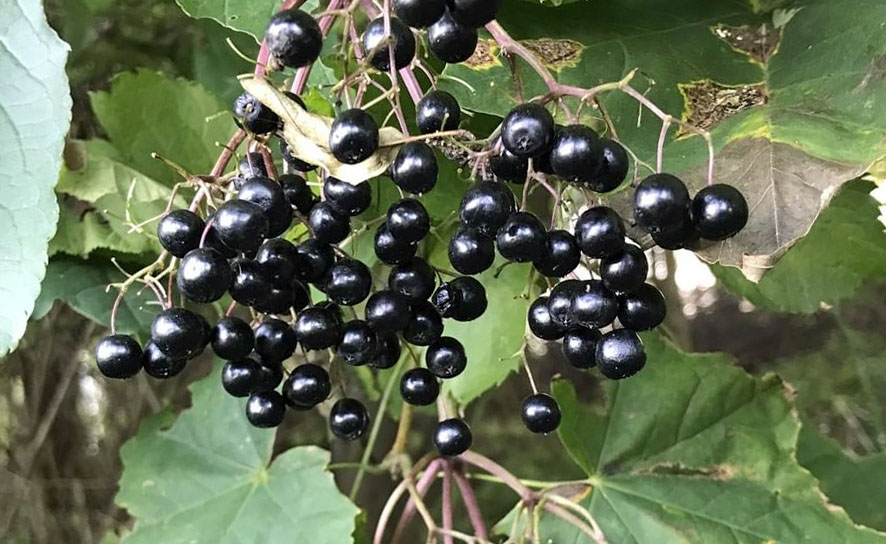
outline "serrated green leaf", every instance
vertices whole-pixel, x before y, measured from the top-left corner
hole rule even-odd
[[[0,114],[0,187],[3,197],[0,207],[0,293],[0,357],[13,349],[23,334],[45,271],[48,243],[56,228],[58,210],[52,190],[58,176],[64,138],[71,120],[71,98],[64,68],[69,48],[47,24],[41,2],[37,0],[11,0],[4,2],[0,28]]]
[[[510,4],[502,13],[501,24],[517,38],[541,53],[559,82],[586,87],[619,79],[635,67],[648,79],[637,76],[632,84],[643,93],[651,78],[655,83],[646,94],[666,112],[711,128],[717,150],[716,181],[734,184],[745,192],[752,210],[748,226],[737,237],[699,252],[707,260],[741,268],[747,276],[756,280],[783,255],[784,251],[808,232],[811,224],[844,182],[857,176],[872,162],[886,153],[886,84],[878,61],[886,55],[886,29],[879,23],[886,14],[884,3],[859,0],[802,3],[802,9],[779,14],[778,22],[753,12],[772,8],[774,3],[688,1],[669,7],[665,13],[654,0],[618,0],[547,9],[526,4]],[[509,67],[494,46],[480,63],[447,66],[446,73],[468,82],[477,90],[473,93],[452,80],[443,83],[469,109],[502,115],[517,102]],[[646,111],[638,124],[638,103],[617,91],[602,98],[623,142],[648,161],[654,156],[660,122]],[[665,169],[680,174],[694,190],[706,183],[706,148],[700,137],[678,137],[673,129],[665,147]],[[518,63],[525,97],[543,94],[547,90],[526,64]]]
[[[279,10],[280,2],[276,0],[264,0],[249,2],[245,0],[176,0],[180,7],[189,15],[196,18],[210,18],[227,27],[250,34],[257,42],[262,40],[269,18]],[[318,0],[309,0],[302,5],[301,9],[310,12],[318,7]]]
[[[101,140],[69,142],[69,153],[77,156],[78,165],[63,168],[56,191],[75,199],[62,202],[58,232],[50,244],[50,255],[59,252],[86,258],[93,250],[101,248],[123,253],[136,254],[161,251],[155,235],[156,220],[165,210],[171,197],[171,189],[120,162],[120,155],[108,142]],[[175,205],[183,208],[187,204],[181,194],[176,198]]]
[[[228,114],[216,115],[229,110],[229,105],[223,104],[199,85],[182,79],[175,79],[153,71],[141,70],[134,73],[124,73],[113,78],[109,92],[96,92],[91,95],[91,104],[111,143],[119,151],[122,162],[147,176],[170,186],[182,180],[177,173],[150,155],[156,153],[182,166],[192,174],[209,173],[220,151],[216,144],[226,142],[236,127]]]
[[[165,542],[199,544],[258,542],[281,544],[307,540],[319,544],[351,544],[358,509],[338,491],[332,476],[325,468],[329,461],[329,453],[314,446],[292,448],[271,459],[274,431],[252,427],[244,416],[245,399],[234,398],[225,393],[219,382],[220,362],[216,362],[213,373],[191,386],[192,405],[168,425],[169,415],[154,416],[145,422],[137,435],[122,447],[121,456],[124,467],[116,502],[136,518],[133,531],[122,540],[128,544]]]
[[[232,104],[235,98],[243,91],[236,76],[252,71],[254,67],[236,54],[225,40],[230,39],[239,51],[254,58],[259,49],[253,37],[245,33],[235,31],[223,26],[212,20],[204,19],[193,22],[199,33],[195,40],[196,44],[193,57],[194,80],[203,86],[221,100],[222,104]]]
[[[855,522],[880,530],[886,530],[886,511],[881,506],[886,500],[886,487],[871,483],[886,481],[886,452],[859,458],[843,451],[839,444],[805,425],[801,430],[797,446],[797,455],[799,463],[806,468],[820,481],[822,490],[832,502],[844,508]]]
[[[564,416],[558,433],[566,449],[589,476],[590,494],[580,502],[596,520],[609,542],[662,544],[706,542],[834,542],[875,543],[886,542],[886,536],[853,524],[843,511],[825,504],[813,478],[795,462],[795,447],[799,426],[786,389],[774,375],[754,380],[720,354],[683,354],[650,333],[643,336],[649,360],[645,369],[634,378],[604,384],[606,400],[594,406],[582,405],[572,385],[564,381],[555,382],[553,389]],[[542,538],[557,542],[593,543],[574,527],[545,514],[542,521]]]
[[[873,185],[867,182],[856,181],[846,186],[813,225],[808,235],[787,252],[785,256],[756,284],[744,279],[736,269],[717,266],[711,267],[716,276],[728,289],[746,298],[759,307],[781,312],[798,313],[812,313],[821,309],[823,305],[831,305],[854,294],[868,280],[882,277],[886,266],[886,235],[878,218],[878,204],[870,195]]]
[[[33,318],[40,319],[50,310],[56,301],[61,301],[67,304],[78,313],[104,326],[109,326],[110,313],[118,291],[106,289],[110,283],[120,282],[125,279],[122,273],[105,259],[96,259],[86,260],[64,256],[56,256],[51,259],[36,302]],[[159,306],[151,291],[136,285],[127,292],[120,305],[116,320],[117,332],[134,335],[142,341],[146,341],[150,335],[149,329],[154,316],[159,310]]]

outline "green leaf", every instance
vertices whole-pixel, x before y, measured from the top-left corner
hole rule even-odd
[[[3,196],[0,208],[0,294],[0,357],[14,349],[23,334],[45,271],[48,243],[56,228],[58,209],[52,190],[58,177],[64,138],[71,120],[71,98],[64,68],[69,48],[47,24],[41,2],[37,0],[10,0],[3,3],[3,15],[0,19],[0,127],[0,151],[3,166],[0,170],[0,190]]]
[[[56,301],[64,302],[81,315],[107,327],[117,291],[107,289],[108,284],[123,281],[124,275],[105,259],[86,260],[64,256],[55,256],[50,260],[33,315],[33,319],[39,319],[46,315]],[[116,320],[117,332],[134,335],[144,342],[150,335],[149,329],[154,316],[159,310],[159,306],[151,291],[136,285],[127,292],[120,305]]]
[[[351,544],[358,509],[339,493],[332,476],[325,468],[329,461],[329,453],[314,446],[292,448],[272,459],[274,431],[252,427],[244,416],[245,399],[232,398],[222,389],[218,377],[222,362],[217,362],[211,375],[191,386],[192,405],[171,423],[168,411],[149,418],[135,437],[122,447],[121,456],[124,468],[116,501],[137,519],[133,531],[122,540],[127,544],[166,542],[200,544],[259,542],[271,544],[299,542],[307,539],[316,544]]]
[[[101,248],[119,252],[136,254],[161,251],[155,233],[156,219],[164,212],[171,197],[171,189],[120,162],[119,153],[107,142],[102,140],[70,141],[67,155],[77,158],[68,161],[71,165],[64,168],[56,188],[58,193],[73,197],[61,207],[60,228],[50,244],[50,254],[61,252],[86,258],[93,250]],[[186,200],[178,195],[175,204],[180,207],[186,206]]]
[[[886,511],[882,507],[886,498],[886,487],[871,483],[886,481],[886,452],[859,458],[847,453],[835,442],[805,425],[801,430],[797,446],[797,455],[799,463],[809,470],[820,482],[823,491],[831,501],[845,509],[852,519],[858,523],[881,530],[886,530]]]
[[[123,162],[147,176],[168,185],[183,181],[179,175],[161,162],[152,158],[151,154],[156,153],[182,166],[192,174],[209,173],[219,153],[217,142],[226,143],[235,127],[228,115],[216,115],[228,111],[229,105],[222,104],[199,85],[182,79],[174,79],[153,71],[141,70],[134,73],[124,73],[113,78],[109,92],[96,92],[91,95],[91,104],[110,141],[119,152]]]
[[[223,104],[232,104],[235,98],[243,92],[238,80],[237,75],[251,72],[255,67],[236,54],[225,40],[229,38],[240,51],[253,57],[257,56],[258,48],[253,37],[244,33],[234,31],[208,19],[197,20],[193,25],[199,33],[196,37],[193,58],[194,79],[221,100]]]
[[[582,405],[572,385],[561,380],[552,387],[564,415],[558,435],[570,454],[589,476],[590,494],[581,501],[600,526],[609,542],[662,544],[700,542],[838,542],[871,543],[886,542],[886,536],[853,524],[843,511],[824,503],[815,480],[795,462],[795,447],[799,426],[786,389],[775,375],[754,380],[721,354],[682,354],[653,334],[643,336],[650,362],[639,375],[624,381],[604,383],[605,399],[593,406]],[[542,541],[591,543],[575,528],[545,514],[542,523]]]
[[[618,80],[637,67],[648,77],[636,76],[632,85],[642,93],[654,81],[647,95],[664,111],[711,130],[717,150],[716,179],[739,187],[747,196],[752,212],[747,228],[734,239],[708,247],[699,253],[707,260],[741,268],[747,276],[757,280],[791,245],[804,236],[841,184],[857,176],[886,152],[886,78],[880,77],[879,61],[886,53],[885,4],[861,0],[807,1],[801,10],[774,13],[778,17],[757,15],[753,11],[771,8],[775,3],[686,1],[662,11],[656,0],[621,0],[585,3],[549,9],[524,3],[511,5],[502,14],[501,25],[540,54],[558,82],[585,87]],[[467,82],[476,93],[453,81],[444,82],[464,107],[501,116],[517,102],[509,66],[494,46],[480,49],[488,54],[463,64],[447,66],[445,73]],[[661,122],[646,111],[638,124],[638,104],[624,94],[613,92],[601,97],[623,141],[644,160],[653,160]],[[701,138],[681,136],[673,129],[666,143],[664,168],[681,175],[694,190],[704,186],[707,150]],[[518,63],[525,98],[547,92],[540,80],[523,61]]]
[[[812,313],[821,309],[823,305],[831,305],[856,293],[865,281],[881,277],[886,266],[886,235],[878,218],[878,202],[869,195],[874,186],[867,182],[856,181],[846,186],[813,225],[808,235],[787,252],[785,256],[756,284],[747,280],[735,269],[716,266],[711,267],[719,280],[732,291],[746,298],[759,307],[781,312],[798,313]]]

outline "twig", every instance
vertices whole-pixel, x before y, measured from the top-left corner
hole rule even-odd
[[[461,467],[458,467],[453,473],[462,498],[462,501],[468,513],[475,535],[483,539],[488,539],[488,535],[482,513],[474,491],[470,483],[461,471]]]

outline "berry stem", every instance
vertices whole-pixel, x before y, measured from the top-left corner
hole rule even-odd
[[[404,480],[399,483],[389,497],[382,510],[373,538],[373,544],[383,544],[385,531],[397,504],[402,496],[406,493],[413,474],[420,469],[420,465],[416,465],[412,470],[404,476]],[[436,475],[441,459],[433,459],[426,469],[425,474],[429,472]]]
[[[502,466],[488,458],[482,455],[472,451],[467,451],[459,457],[463,461],[496,476],[506,485],[516,492],[524,502],[528,503],[534,500],[534,495],[532,491],[521,483],[515,476]]]
[[[437,477],[440,470],[445,464],[445,460],[439,459],[429,465],[416,483],[408,471],[404,470],[406,487],[410,494],[409,498],[402,512],[391,540],[391,544],[396,544],[401,540],[406,528],[417,510],[421,516],[431,536],[436,530],[436,525],[424,502],[423,498]]]
[[[405,359],[401,357],[400,361],[394,368],[391,373],[382,395],[370,433],[369,437],[360,462],[360,466],[355,477],[349,496],[352,501],[355,499],[360,488],[366,469],[370,464],[370,458],[379,434],[380,428],[385,416],[385,412],[395,384],[399,381],[400,369]]]
[[[246,138],[246,132],[242,129],[238,129],[232,136],[228,142],[224,147],[220,155],[210,173],[211,177],[216,178],[221,177],[225,169],[232,158],[234,152]]]
[[[474,531],[475,535],[482,539],[488,539],[488,535],[482,513],[474,491],[470,483],[463,473],[461,467],[458,467],[453,473],[456,483],[459,488],[463,503],[466,509]]]
[[[575,502],[554,493],[543,493],[543,500],[552,502],[574,512],[583,518],[591,528],[593,534],[590,535],[597,544],[608,544],[608,543],[599,525],[590,513],[590,512]]]
[[[450,462],[444,460],[443,465],[444,470],[441,495],[442,522],[444,531],[443,536],[444,544],[453,544],[453,540],[452,536],[448,531],[452,531],[453,525],[452,496],[452,467]]]
[[[657,146],[656,157],[656,172],[661,174],[663,163],[663,150],[668,131],[671,125],[673,119],[668,114],[662,122],[662,125]]]
[[[521,351],[520,357],[522,362],[522,365],[527,375],[533,394],[538,394],[538,389],[533,375],[526,356],[525,349]]]

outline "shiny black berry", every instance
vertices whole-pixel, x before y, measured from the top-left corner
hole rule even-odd
[[[596,132],[590,128],[583,125],[570,125],[561,128],[557,131],[550,154],[550,162],[553,172],[563,180],[568,181],[588,183],[593,180],[601,165],[600,139]]]
[[[400,384],[400,392],[403,400],[409,404],[421,406],[425,406],[435,403],[440,390],[439,383],[433,373],[424,368],[414,368],[403,374]]]
[[[620,307],[618,313],[619,322],[626,328],[635,331],[651,330],[663,322],[666,316],[667,308],[665,298],[659,289],[648,283],[641,286],[630,293],[620,297]]]
[[[292,68],[297,68],[314,62],[318,57],[322,48],[323,38],[318,24],[310,14],[297,9],[289,9],[275,14],[271,19],[265,33],[265,42],[268,46],[271,57],[283,65]]]
[[[246,357],[254,349],[254,332],[246,322],[237,317],[229,316],[222,319],[213,327],[211,343],[214,353],[219,357],[226,360],[234,360]]]
[[[459,104],[451,94],[445,91],[437,90],[431,90],[419,102],[416,107],[416,124],[422,134],[454,130],[458,128],[461,120],[461,112]]]
[[[221,378],[223,387],[228,394],[237,397],[245,397],[256,391],[262,382],[263,366],[258,362],[249,358],[242,359],[228,362],[223,366]]]
[[[596,206],[585,211],[578,219],[575,226],[575,238],[581,251],[590,258],[599,258],[618,253],[624,248],[626,231],[623,221],[615,211],[605,206]]]
[[[669,174],[653,174],[640,182],[636,189],[634,196],[634,215],[637,225],[641,228],[651,233],[665,232],[678,229],[683,225],[690,202],[689,193],[684,183],[678,178]]]
[[[497,178],[514,183],[525,183],[528,170],[528,159],[525,157],[520,157],[511,153],[507,149],[503,149],[501,154],[493,156],[489,160],[489,165],[492,172]]]
[[[205,337],[203,329],[203,321],[192,311],[182,308],[171,308],[161,312],[154,317],[151,327],[151,339],[163,353],[174,358],[189,358],[203,349]]]
[[[444,62],[453,64],[463,62],[472,56],[477,46],[478,40],[478,34],[475,28],[457,22],[448,10],[438,20],[428,27],[428,46],[437,58]]]
[[[315,306],[304,309],[299,313],[293,326],[298,342],[307,350],[318,350],[332,347],[340,343],[342,332],[342,325],[335,315],[326,308]]]
[[[426,27],[438,20],[443,14],[446,8],[446,0],[392,0],[392,6],[397,17],[411,27],[420,28]]]
[[[391,234],[399,241],[407,243],[417,242],[423,239],[430,231],[430,216],[421,202],[413,198],[405,198],[393,203],[388,209],[386,225]]]
[[[292,355],[296,347],[297,342],[295,333],[287,323],[278,319],[268,319],[258,325],[255,331],[255,350],[265,362],[277,363],[286,359]]]
[[[279,177],[279,181],[286,197],[290,204],[295,207],[298,212],[304,215],[308,214],[313,206],[319,201],[318,197],[314,195],[304,179],[300,176],[292,174],[284,174]]]
[[[410,320],[409,303],[408,299],[401,294],[390,290],[382,290],[371,295],[367,301],[365,309],[365,319],[374,329],[382,333],[398,332],[404,329]]]
[[[177,358],[170,357],[163,353],[153,342],[149,342],[145,347],[142,363],[145,373],[154,378],[159,379],[167,379],[176,376],[185,368],[188,359],[183,357]]]
[[[563,354],[572,366],[579,369],[588,369],[594,367],[596,363],[596,346],[602,335],[598,330],[581,327],[576,327],[568,331],[563,338],[562,349]]]
[[[185,255],[180,264],[176,277],[176,282],[180,292],[188,299],[200,303],[207,303],[217,301],[227,292],[232,280],[231,270],[227,260],[222,254],[213,249],[204,247],[192,250]]]
[[[507,115],[502,124],[502,142],[505,148],[514,155],[521,157],[533,157],[545,152],[550,149],[554,138],[554,121],[552,115],[542,105],[535,103],[526,103],[513,108]]]
[[[544,249],[541,256],[533,261],[535,268],[544,275],[550,277],[563,277],[572,272],[579,265],[581,254],[576,239],[571,233],[563,230],[554,230],[546,233]]]
[[[393,43],[395,69],[399,70],[408,66],[415,56],[416,48],[415,38],[409,27],[396,17],[389,17],[390,41],[382,44],[388,34],[385,30],[385,22],[383,17],[378,17],[369,23],[362,36],[362,44],[366,55],[371,55],[369,60],[371,65],[378,70],[385,72],[390,70],[390,43]]]
[[[181,258],[190,251],[198,247],[205,227],[204,221],[192,211],[185,209],[171,211],[158,222],[157,229],[157,236],[162,247],[175,257]]]
[[[454,289],[458,291],[460,300],[453,312],[451,313],[451,317],[457,321],[465,322],[475,320],[484,314],[487,308],[488,302],[485,289],[479,281],[472,277],[467,276],[463,276],[454,279],[448,284]]]
[[[326,178],[323,187],[323,192],[325,196],[326,202],[341,214],[349,216],[357,216],[367,209],[371,203],[371,188],[368,182],[362,182],[358,184],[352,184],[334,177],[330,176]]]
[[[434,306],[443,318],[451,318],[456,311],[462,300],[461,291],[457,286],[452,286],[451,283],[442,283],[434,293],[431,300]]]
[[[492,238],[481,234],[479,230],[468,227],[461,227],[453,234],[448,247],[448,258],[454,269],[462,274],[469,275],[481,273],[492,266],[495,256],[494,244]]]
[[[317,365],[307,363],[295,367],[283,384],[283,394],[287,404],[304,409],[311,408],[327,399],[332,389],[330,378],[326,370]]]
[[[280,119],[277,114],[259,101],[249,93],[243,93],[236,98],[232,107],[235,119],[238,124],[250,132],[257,134],[266,134],[276,131],[280,125]]]
[[[239,189],[238,198],[258,205],[264,213],[268,221],[268,237],[274,237],[283,234],[289,227],[292,221],[292,208],[280,184],[266,177],[255,177],[244,182]]]
[[[391,368],[396,365],[400,358],[402,348],[398,336],[394,333],[382,333],[378,335],[378,347],[374,358],[370,363],[370,367],[381,370]]]
[[[102,374],[109,378],[124,379],[134,377],[142,368],[142,361],[143,355],[142,348],[134,338],[128,335],[118,334],[103,337],[95,347],[95,356],[98,368]]]
[[[494,20],[504,0],[450,0],[449,4],[453,17],[462,24],[476,28],[481,27]]]
[[[601,139],[599,145],[599,167],[588,182],[588,187],[597,193],[606,193],[614,190],[624,181],[629,169],[629,159],[626,150],[619,143],[609,139]]]
[[[590,280],[582,282],[582,287],[572,294],[571,316],[574,323],[593,328],[602,328],[612,323],[617,315],[619,307],[618,298],[598,280]]]
[[[671,230],[659,232],[651,233],[651,236],[656,245],[664,249],[673,251],[681,249],[690,249],[697,245],[700,239],[700,235],[691,220],[688,211],[681,225]]]
[[[267,177],[267,171],[263,154],[256,152],[249,152],[241,159],[238,165],[238,171],[240,176],[244,181],[256,177]]]
[[[500,182],[486,181],[480,181],[471,185],[464,194],[459,207],[459,215],[463,224],[476,229],[485,236],[494,236],[510,215],[516,211],[516,202],[513,194],[508,186]]]
[[[299,172],[307,172],[315,170],[318,166],[307,163],[294,155],[290,146],[285,142],[287,141],[280,139],[280,151],[286,165],[292,170]],[[283,184],[283,176],[281,176],[277,179]]]
[[[600,262],[600,274],[603,284],[611,291],[620,293],[633,291],[641,286],[645,282],[648,271],[648,263],[644,253],[639,247],[632,245],[626,245],[623,252],[605,257]]]
[[[423,194],[429,192],[436,184],[439,170],[437,160],[432,148],[426,142],[410,142],[403,145],[398,152],[390,168],[390,175],[395,184],[404,191],[414,194]]]
[[[296,247],[296,276],[300,279],[307,282],[314,283],[320,282],[327,274],[330,268],[333,266],[335,258],[334,251],[328,244],[314,239],[309,239]]]
[[[646,355],[642,342],[637,334],[626,329],[617,329],[606,334],[597,342],[595,356],[596,364],[604,376],[613,379],[623,379],[634,375],[644,367],[646,362]]]
[[[551,317],[554,322],[564,327],[569,328],[575,324],[575,320],[572,314],[572,302],[575,296],[583,287],[583,282],[579,280],[569,279],[560,282],[552,289],[549,298],[548,305]]]
[[[337,348],[338,355],[348,364],[354,366],[359,366],[364,365],[372,361],[376,354],[378,345],[378,338],[377,334],[365,321],[359,320],[352,320],[344,325],[341,341]]]
[[[414,258],[411,262],[395,266],[391,271],[388,278],[388,288],[406,297],[411,304],[427,300],[433,293],[436,286],[436,276],[434,270],[424,259]]]
[[[473,440],[471,430],[467,423],[461,419],[453,418],[439,422],[434,432],[433,441],[436,448],[441,455],[449,457],[460,455],[466,451],[471,447]]]
[[[378,149],[379,139],[378,126],[374,119],[364,110],[355,108],[341,112],[334,120],[330,130],[328,145],[336,159],[345,164],[357,164],[370,157]]]
[[[328,273],[321,283],[322,290],[331,300],[339,304],[350,306],[362,302],[369,294],[372,284],[372,279],[369,268],[361,262],[355,259],[342,259],[330,268]]]
[[[518,262],[530,262],[541,258],[545,251],[546,237],[545,228],[536,216],[528,212],[517,212],[510,215],[504,224],[499,228],[496,238],[496,247],[503,258]]]
[[[693,199],[690,208],[690,215],[692,224],[701,237],[707,240],[722,240],[732,237],[742,230],[747,223],[749,214],[748,205],[742,193],[732,186],[724,184],[715,184],[706,187],[699,191]]]
[[[547,394],[543,393],[537,393],[527,397],[524,401],[522,407],[522,420],[527,429],[534,433],[543,434],[547,434],[556,430],[560,423],[561,419],[561,412],[558,404],[554,398]]]
[[[291,242],[282,238],[267,239],[259,248],[255,260],[260,266],[268,280],[272,282],[275,286],[282,287],[289,285],[295,277],[297,266],[297,249]]]
[[[374,251],[379,260],[389,265],[398,265],[410,261],[414,256],[417,250],[418,242],[413,242],[409,243],[401,241],[394,237],[390,231],[386,223],[382,223],[377,230],[374,239]]]
[[[425,355],[425,362],[428,370],[441,379],[448,379],[456,377],[462,373],[467,365],[467,359],[463,345],[456,339],[451,337],[443,336],[427,348]]]
[[[222,242],[227,246],[237,251],[247,253],[255,252],[269,232],[269,224],[268,219],[261,207],[254,203],[238,199],[225,202],[217,211],[214,218],[213,226]]]
[[[253,393],[249,398],[246,405],[246,415],[249,422],[256,427],[265,428],[270,428],[278,426],[283,420],[285,413],[285,403],[283,397],[278,392],[271,390]]]
[[[273,287],[264,270],[256,261],[245,259],[236,259],[230,265],[232,276],[229,292],[232,298],[237,302],[246,306],[253,306],[259,301],[269,296]]]
[[[332,244],[338,243],[344,240],[350,232],[350,219],[347,215],[339,213],[332,205],[327,202],[320,202],[313,207],[308,217],[308,224],[312,231],[316,240],[323,243]]]
[[[566,331],[566,328],[552,319],[549,306],[549,297],[542,296],[535,300],[530,306],[528,312],[528,324],[531,331],[535,336],[541,339],[551,341],[562,338]]]
[[[442,335],[444,328],[442,318],[434,305],[427,301],[421,301],[412,304],[410,319],[403,333],[403,338],[412,345],[421,346],[427,346],[437,341]]]
[[[331,432],[338,438],[351,441],[359,439],[366,431],[369,427],[370,419],[369,415],[364,405],[356,399],[348,398],[342,398],[335,403],[331,409],[329,415],[329,423]]]

